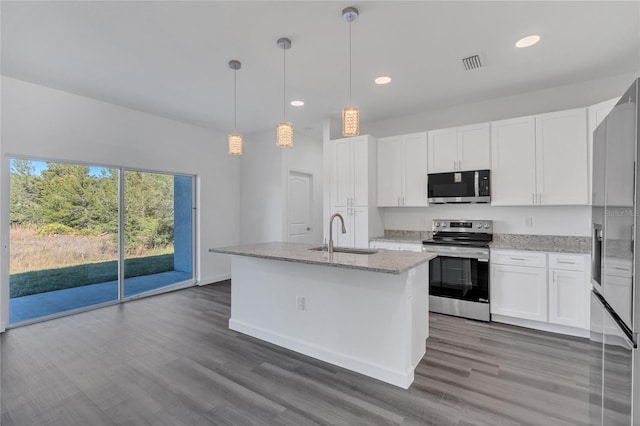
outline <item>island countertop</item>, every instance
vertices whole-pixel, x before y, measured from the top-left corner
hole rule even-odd
[[[381,273],[400,274],[434,258],[435,254],[426,252],[392,251],[379,249],[377,253],[369,255],[333,252],[330,256],[326,251],[317,251],[309,250],[319,245],[296,243],[274,242],[255,244],[215,248],[210,248],[209,252],[277,260],[342,268],[355,269]]]

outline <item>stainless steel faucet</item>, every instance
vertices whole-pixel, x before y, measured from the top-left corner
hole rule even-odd
[[[342,225],[342,229],[341,231],[344,235],[346,232],[346,228],[345,226],[343,217],[339,213],[335,213],[331,216],[330,220],[329,231],[329,236],[328,253],[331,254],[333,253],[333,251],[332,226],[334,218],[337,217],[340,219]]]

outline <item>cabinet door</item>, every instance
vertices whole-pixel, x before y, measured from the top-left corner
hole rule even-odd
[[[491,170],[492,205],[534,205],[535,183],[535,120],[533,116],[499,121],[491,123],[491,153],[492,157]]]
[[[402,190],[403,164],[403,142],[400,136],[378,139],[378,156],[377,203],[380,207],[401,205]],[[426,152],[425,154],[425,163],[426,161]]]
[[[588,167],[587,122],[587,116],[586,107],[540,115],[536,117],[536,169],[538,202],[544,205],[587,205],[589,200]]]
[[[491,313],[538,321],[547,321],[547,284],[546,269],[501,265],[492,265],[490,287]]]
[[[607,208],[626,207],[633,207],[635,188],[633,184],[635,180],[634,174],[635,170],[636,126],[635,103],[624,103],[616,106],[608,116],[606,124],[606,151],[605,155],[606,161],[606,204]],[[614,217],[613,222],[618,221]],[[607,222],[611,218],[607,217]]]
[[[553,269],[548,271],[549,277],[549,322],[569,326],[581,328],[587,328],[586,317],[586,308],[588,293],[584,271],[579,271],[559,270]]]
[[[458,157],[460,166],[460,170],[482,170],[491,168],[491,156],[490,123],[481,123],[481,124],[466,126],[458,128],[457,134],[458,146]]]
[[[349,139],[339,139],[332,142],[332,159],[331,188],[331,204],[335,206],[345,206],[349,203],[350,199],[353,195],[352,172],[352,156],[351,143]]]
[[[369,154],[368,146],[369,140],[367,136],[358,136],[360,137],[351,138],[352,142],[352,149],[351,153],[352,167],[353,172],[352,176],[353,186],[353,197],[351,205],[364,206],[368,205],[369,175],[368,152]]]
[[[428,169],[429,173],[449,172],[458,170],[457,128],[450,128],[438,130],[428,132]]]
[[[353,239],[352,246],[358,248],[368,248],[369,244],[369,236],[368,207],[351,207],[351,223],[352,231],[347,231],[353,233]]]
[[[427,206],[427,175],[428,171],[427,158],[427,132],[413,134],[404,136],[404,178],[403,205],[416,207]],[[377,185],[380,185],[380,180]]]
[[[344,235],[341,231],[341,223],[339,218],[335,218],[333,224],[333,230],[332,237],[334,246],[345,247],[353,247],[354,231],[353,221],[351,213],[353,208],[344,206],[331,208],[331,214],[338,213],[343,217],[345,225],[346,232]]]

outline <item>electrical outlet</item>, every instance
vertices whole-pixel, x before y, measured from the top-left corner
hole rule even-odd
[[[297,296],[296,299],[296,306],[297,310],[305,310],[305,297],[301,296]]]

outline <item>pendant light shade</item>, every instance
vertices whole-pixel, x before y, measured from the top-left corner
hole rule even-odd
[[[350,137],[359,135],[359,108],[351,106],[343,108],[342,113],[343,132],[343,136]]]
[[[353,7],[348,7],[342,10],[342,15],[344,20],[349,23],[349,106],[342,109],[343,136],[347,137],[358,136],[359,134],[359,109],[352,104],[351,96],[352,88],[352,74],[351,33],[351,23],[357,19],[359,13],[357,9]]]
[[[283,121],[277,124],[276,129],[276,146],[283,148],[292,147],[294,135],[293,130],[293,125],[286,121],[286,52],[291,46],[291,40],[287,38],[281,38],[277,40],[277,44],[283,51]]]
[[[228,135],[228,154],[236,156],[242,155],[243,151],[242,141],[242,135],[238,133],[236,128],[237,120],[237,95],[236,74],[237,70],[241,68],[241,62],[236,60],[231,60],[228,64],[230,68],[234,70],[234,131]]]
[[[243,151],[242,150],[243,146],[242,145],[243,141],[242,139],[242,135],[237,133],[230,133],[228,136],[228,155],[242,155]]]
[[[277,146],[284,148],[293,146],[293,139],[294,135],[293,130],[293,124],[286,122],[281,122],[277,124],[276,131],[276,142]]]

